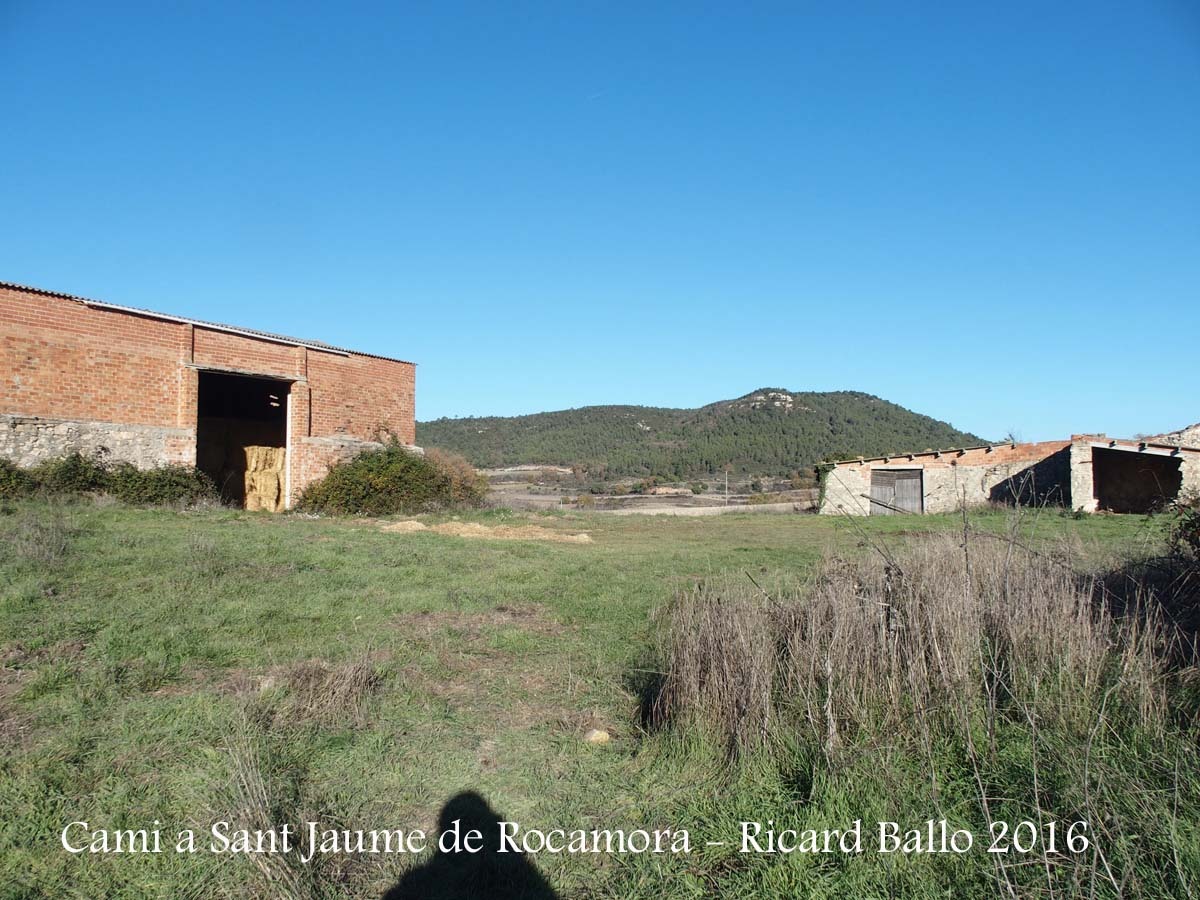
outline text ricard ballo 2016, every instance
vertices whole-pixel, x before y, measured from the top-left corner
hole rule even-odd
[[[706,833],[701,840],[684,828],[628,829],[523,828],[518,822],[499,821],[482,830],[456,819],[434,837],[422,830],[397,828],[358,830],[328,828],[315,821],[254,830],[237,828],[223,820],[204,828],[167,829],[156,819],[149,828],[119,830],[94,828],[86,821],[71,821],[61,830],[61,847],[70,854],[128,854],[157,853],[249,855],[260,854],[296,854],[304,863],[324,855],[453,853],[544,854],[688,854],[703,848],[736,846],[737,852],[748,854],[963,854],[982,851],[995,854],[1073,854],[1088,851],[1092,839],[1086,821],[993,821],[982,835],[939,818],[908,825],[892,821],[867,823],[858,818],[839,829],[778,828],[773,820],[740,822],[736,834],[726,837]]]

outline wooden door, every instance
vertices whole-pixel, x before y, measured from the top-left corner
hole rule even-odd
[[[892,515],[895,497],[895,480],[896,472],[888,470],[872,470],[871,475],[871,494],[870,515]]]
[[[871,472],[871,495],[870,514],[875,515],[891,515],[903,512],[920,514],[923,510],[923,489],[922,472],[918,469],[876,469]]]
[[[896,474],[894,506],[905,512],[919,514],[923,512],[923,483],[921,470],[900,470]]]

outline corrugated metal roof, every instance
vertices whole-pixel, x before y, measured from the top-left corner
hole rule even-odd
[[[94,308],[103,309],[162,320],[194,325],[199,327],[328,352],[346,355],[355,355],[414,365],[411,361],[339,347],[324,342],[307,340],[275,333],[158,312],[146,309],[115,304],[61,292],[0,280],[0,287],[24,292],[70,300]]]

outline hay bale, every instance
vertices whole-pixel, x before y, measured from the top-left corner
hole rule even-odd
[[[279,511],[283,504],[283,485],[286,460],[286,449],[278,447],[248,446],[244,448],[245,462],[244,484],[245,490],[245,508],[249,510]]]

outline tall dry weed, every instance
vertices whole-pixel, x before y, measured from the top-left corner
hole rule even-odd
[[[865,731],[880,733],[902,724],[963,726],[977,710],[993,719],[999,709],[1035,704],[1039,714],[1088,721],[1112,691],[1137,710],[1145,725],[1162,723],[1165,630],[1148,605],[1116,617],[1097,599],[1098,583],[1075,572],[1069,547],[1050,554],[999,541],[936,535],[916,540],[887,557],[829,558],[808,584],[777,593],[762,590],[746,576],[729,575],[676,597],[666,613],[663,631],[666,676],[654,710],[656,720],[706,722],[736,747],[754,746],[768,736],[772,717],[787,716],[832,752],[849,736]]]

